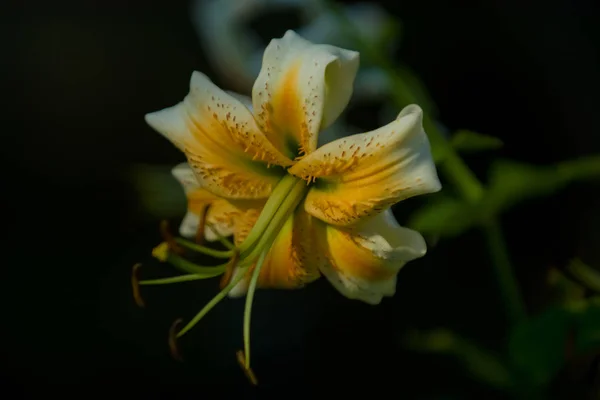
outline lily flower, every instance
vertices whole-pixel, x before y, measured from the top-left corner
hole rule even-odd
[[[181,239],[178,243],[189,249],[212,254],[230,261],[217,267],[202,267],[185,260],[164,244],[155,249],[154,256],[192,274],[179,278],[169,278],[169,282],[200,279],[228,272],[224,289],[189,322],[176,336],[184,335],[215,305],[226,296],[247,295],[244,319],[244,352],[240,353],[242,365],[250,377],[249,334],[252,298],[257,287],[294,289],[301,287],[323,274],[343,296],[377,305],[384,297],[394,295],[397,273],[406,263],[427,253],[425,241],[418,232],[402,227],[395,220],[390,208],[395,203],[413,196],[439,191],[441,187],[431,155],[429,143],[422,126],[422,109],[416,105],[406,106],[394,121],[376,130],[339,139],[317,147],[319,132],[331,125],[348,104],[359,63],[359,53],[328,45],[313,44],[289,30],[282,38],[272,40],[265,50],[262,68],[253,88],[250,108],[241,100],[220,89],[199,71],[192,74],[189,93],[182,102],[172,107],[146,115],[147,123],[183,151],[201,189],[228,202],[237,210],[232,223],[235,243],[229,251],[210,250]],[[158,281],[141,281],[144,285],[162,283]]]

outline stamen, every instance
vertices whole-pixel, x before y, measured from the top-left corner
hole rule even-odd
[[[161,235],[164,241],[168,244],[171,251],[178,254],[183,254],[184,250],[177,244],[174,237],[169,228],[169,224],[167,220],[162,220],[160,224],[160,229]]]
[[[206,225],[213,233],[224,246],[230,250],[234,250],[236,246],[232,243],[226,238],[221,235],[216,229],[213,225],[207,222]]]
[[[154,248],[153,248],[151,253],[153,257],[157,259],[161,262],[166,262],[169,256],[169,245],[165,242],[163,242]]]
[[[192,274],[200,275],[207,278],[214,277],[218,276],[224,273],[226,269],[227,263],[212,267],[200,266],[185,259],[175,254],[168,254],[167,261],[172,265],[181,271],[186,272]]]
[[[195,239],[196,243],[200,245],[204,243],[204,232],[206,224],[206,218],[209,208],[209,206],[205,206],[200,210],[199,223],[196,232]]]
[[[174,238],[175,243],[181,246],[190,250],[194,251],[211,256],[217,258],[231,258],[234,254],[232,250],[223,251],[210,248],[200,245],[182,238],[176,237],[178,238]]]
[[[245,358],[243,350],[239,350],[236,354],[238,362],[242,368],[246,376],[252,385],[257,386],[258,382],[255,375],[250,367],[245,363]]]
[[[132,269],[131,277],[132,291],[135,302],[139,308],[145,308],[145,304],[142,297],[140,292],[138,276],[137,275],[138,271],[142,264],[137,262]]]
[[[230,261],[226,266],[225,272],[220,281],[220,286],[219,284],[220,289],[224,289],[231,279],[235,265],[236,265],[239,259],[239,253],[240,252],[236,251],[233,258]]]
[[[290,192],[295,185],[297,180],[298,179],[291,175],[287,175],[281,179],[272,192],[264,206],[262,211],[250,232],[240,247],[242,258],[245,258],[245,253],[249,250],[253,248],[269,225],[276,212],[287,198]]]
[[[220,292],[208,303],[204,306],[196,316],[175,336],[178,338],[182,336],[194,327],[204,316],[226,296],[245,276],[245,274],[240,274],[235,278]]]
[[[287,196],[275,213],[269,224],[258,239],[258,243],[246,252],[241,254],[242,259],[252,261],[256,259],[265,248],[270,245],[285,223],[291,212],[294,211],[306,193],[306,188],[302,180],[297,179],[294,185],[287,194]],[[243,244],[239,247],[242,248]]]
[[[243,327],[244,351],[245,356],[243,366],[246,371],[250,371],[250,328],[252,304],[254,295],[256,288],[259,275],[269,249],[262,252],[257,262],[251,277],[246,297]]]
[[[204,275],[194,274],[190,274],[186,275],[182,275],[173,277],[138,281],[138,285],[160,285],[185,282],[199,280],[211,278]]]
[[[175,332],[178,325],[182,323],[183,319],[179,318],[172,324],[169,330],[169,334],[168,343],[171,355],[175,360],[182,362],[184,360],[181,356],[178,351],[177,344],[177,340],[178,334],[177,336]]]

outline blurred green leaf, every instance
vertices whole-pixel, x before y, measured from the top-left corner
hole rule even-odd
[[[509,340],[509,353],[514,365],[535,385],[546,385],[562,367],[564,363],[568,337],[571,326],[571,315],[567,310],[560,308],[551,308],[540,315],[516,326],[511,332]]]
[[[489,176],[489,188],[483,201],[484,210],[489,216],[502,211],[521,201],[531,198],[549,195],[555,192],[572,182],[593,179],[600,179],[600,156],[594,156],[559,163],[551,166],[535,166],[507,160],[499,160],[492,165]]]
[[[478,222],[476,210],[473,206],[454,198],[438,196],[438,198],[422,206],[411,215],[407,225],[423,234],[450,237],[457,236]]]
[[[580,311],[575,313],[575,349],[578,354],[582,354],[591,351],[595,351],[600,353],[600,297],[595,297],[588,300],[585,308]]]
[[[488,150],[494,150],[503,147],[503,143],[500,139],[493,136],[482,134],[467,130],[458,130],[452,137],[450,143],[458,152],[467,153],[471,153]]]
[[[500,359],[488,351],[477,346],[446,329],[439,329],[426,332],[413,332],[406,337],[406,342],[407,347],[415,351],[446,355],[454,358],[470,373],[472,377],[489,385],[499,388],[508,388],[513,386],[514,381],[511,373]]]
[[[174,165],[162,166],[140,164],[136,165],[126,172],[126,178],[134,187],[138,195],[138,202],[141,210],[148,218],[174,218],[182,216],[185,212],[186,208],[186,198],[181,186],[170,173]]]
[[[554,301],[560,306],[564,306],[568,307],[569,305],[578,303],[585,299],[585,288],[578,283],[570,279],[557,268],[552,268],[548,271],[547,282],[551,290],[551,294]]]
[[[520,370],[532,384],[540,386],[548,384],[553,377],[557,374],[569,359],[588,352],[600,350],[600,298],[597,297],[572,303],[564,307],[553,307],[548,309],[541,314],[513,328],[509,340],[509,353],[514,366]]]
[[[514,205],[526,199],[552,194],[571,182],[592,179],[600,179],[600,157],[590,157],[564,162],[550,166],[535,166],[507,160],[499,160],[493,164],[490,171],[489,186],[479,204],[468,204],[455,198],[439,195],[434,197],[411,215],[408,226],[425,234],[437,235],[449,237],[457,236],[473,226],[488,220]]]
[[[581,283],[587,288],[596,292],[600,294],[600,272],[587,265],[578,259],[573,259],[569,264],[567,268],[570,273]]]

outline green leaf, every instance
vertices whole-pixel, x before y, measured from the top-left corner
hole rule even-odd
[[[529,382],[535,385],[546,385],[564,365],[567,342],[573,321],[572,314],[567,310],[560,308],[551,308],[538,316],[518,325],[511,331],[509,341],[509,354],[514,365],[527,377]]]
[[[458,152],[467,153],[472,153],[482,151],[499,149],[499,148],[503,147],[503,142],[498,138],[488,135],[482,134],[467,130],[458,130],[452,137],[450,143]]]
[[[550,195],[572,182],[593,179],[600,179],[600,156],[594,156],[560,163],[550,166],[536,166],[505,160],[497,161],[492,165],[489,176],[489,187],[482,202],[485,213],[491,216],[520,202],[531,198]]]
[[[141,209],[147,217],[154,219],[159,218],[176,218],[181,216],[185,213],[186,207],[186,198],[183,189],[177,180],[172,176],[171,171],[174,165],[163,166],[139,164],[134,166],[127,171],[125,178],[134,188],[138,196],[137,200]]]
[[[548,271],[547,282],[551,291],[551,295],[554,301],[558,304],[556,305],[569,307],[571,305],[577,304],[585,300],[585,288],[578,283],[570,279],[563,272],[556,268],[552,268]]]
[[[415,351],[451,356],[455,359],[470,373],[472,377],[489,385],[499,388],[508,388],[513,386],[514,382],[512,374],[498,357],[487,350],[479,347],[467,340],[462,338],[450,331],[445,329],[438,329],[427,332],[413,332],[407,336],[405,342],[408,347]]]
[[[573,310],[575,317],[575,350],[577,354],[584,354],[591,351],[600,352],[600,296],[589,299],[586,303],[585,306],[578,310]]]
[[[412,228],[424,234],[431,235],[438,235],[448,237],[456,236],[462,233],[477,223],[478,219],[477,208],[454,198],[448,197],[437,197],[439,198],[423,206],[411,214],[410,218],[407,225]]]
[[[570,273],[581,283],[587,288],[596,292],[600,294],[600,272],[592,268],[584,263],[579,259],[575,259],[570,262],[567,268]]]

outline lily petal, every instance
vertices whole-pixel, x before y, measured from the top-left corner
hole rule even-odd
[[[172,174],[175,178],[182,186],[186,195],[187,201],[187,212],[180,225],[179,232],[183,237],[190,238],[195,237],[201,219],[207,207],[219,200],[219,198],[201,187],[196,178],[190,166],[186,163],[181,163],[172,168]]]
[[[350,228],[341,228],[321,223],[320,229],[316,230],[319,243],[325,243],[323,251],[329,262],[321,266],[321,272],[339,292],[347,298],[360,300],[370,304],[379,304],[384,296],[393,296],[395,292],[397,273],[407,262],[426,254],[426,245],[424,239],[418,232],[400,226],[395,219],[390,209],[383,212],[372,218]]]
[[[328,45],[316,45],[302,38],[292,31],[287,31],[282,38],[272,40],[265,50],[261,71],[254,85],[252,94],[255,115],[258,123],[269,139],[283,154],[292,159],[302,153],[310,153],[316,149],[319,131],[333,123],[347,105],[352,93],[353,82],[359,66],[359,53]]]
[[[239,216],[239,211],[233,204],[228,201],[223,199],[219,199],[211,203],[206,214],[206,221],[213,229],[208,226],[205,227],[204,234],[205,238],[209,241],[214,241],[218,240],[219,236],[226,237],[233,235],[235,226],[235,219]]]
[[[290,173],[307,180],[317,180],[308,193],[304,203],[306,211],[312,215],[332,225],[347,226],[374,215],[389,206],[404,199],[418,195],[439,191],[441,186],[431,154],[429,142],[422,126],[422,109],[416,105],[411,105],[404,108],[395,121],[377,130],[336,140],[327,144],[310,154],[288,169]]]
[[[294,214],[288,218],[272,245],[266,257],[258,278],[257,287],[262,288],[293,289],[300,288],[320,277],[319,266],[325,262],[324,258],[314,251],[313,235],[311,233],[314,219],[299,207]],[[229,293],[230,297],[239,297],[246,293],[251,275],[254,267],[247,269],[247,278],[243,280]]]
[[[146,121],[154,128],[184,151],[200,185],[214,194],[224,198],[243,199],[262,198],[267,197],[284,172],[282,168],[268,168],[272,165],[289,166],[293,162],[281,154],[268,140],[258,127],[251,112],[237,99],[218,88],[202,73],[194,72],[191,79],[190,92],[182,103],[170,108],[146,115]]]

